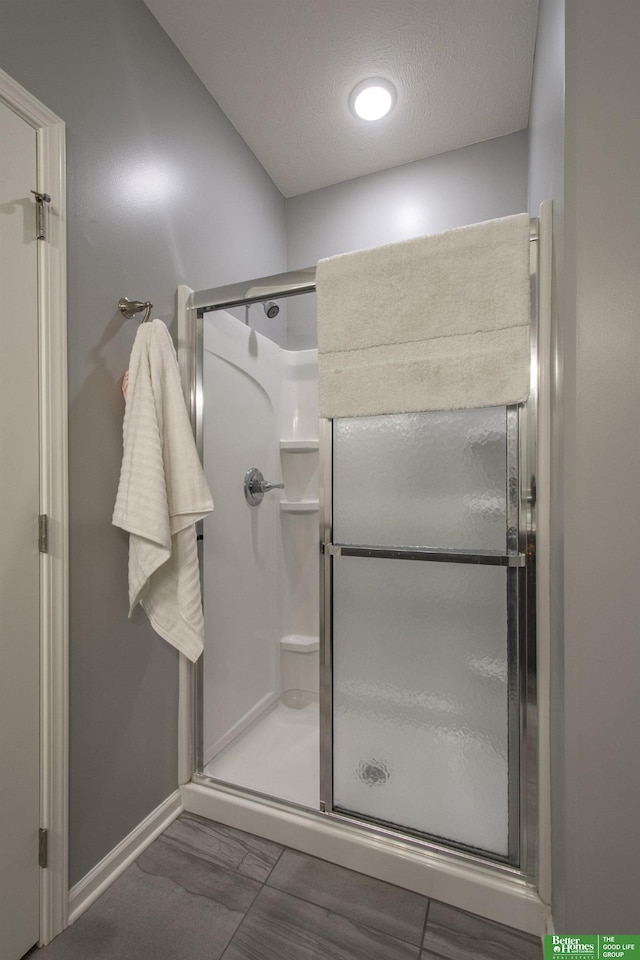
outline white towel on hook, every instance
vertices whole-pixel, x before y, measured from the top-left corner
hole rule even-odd
[[[157,633],[193,661],[199,657],[205,642],[195,524],[213,509],[213,502],[197,451],[184,400],[175,348],[165,324],[158,319],[140,324],[131,354],[123,432],[123,460],[112,523],[129,532],[129,617],[139,602]]]

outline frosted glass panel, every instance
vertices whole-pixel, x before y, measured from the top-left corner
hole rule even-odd
[[[388,546],[400,545],[485,551],[506,550],[506,407],[367,417],[334,420],[333,483],[334,505],[334,542]]]
[[[335,557],[333,578],[334,762],[334,807],[501,855],[508,854],[508,755],[507,574],[504,567],[416,561]]]

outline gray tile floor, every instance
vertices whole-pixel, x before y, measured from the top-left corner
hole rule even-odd
[[[75,924],[44,949],[31,951],[28,960],[433,960],[542,960],[540,940],[413,893],[190,814],[183,814],[139,857]]]

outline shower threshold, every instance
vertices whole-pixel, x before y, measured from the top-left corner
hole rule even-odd
[[[299,691],[287,691],[274,707],[246,730],[203,768],[203,775],[246,789],[317,809],[319,805],[319,772],[317,759],[319,751],[319,709],[317,696]]]

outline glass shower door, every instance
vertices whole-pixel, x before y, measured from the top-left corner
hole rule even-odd
[[[331,633],[331,682],[325,682],[325,706],[331,710],[332,736],[325,739],[323,790],[326,808],[515,863],[518,855],[518,770],[519,718],[518,683],[518,603],[524,559],[518,552],[517,409],[506,407],[334,420],[333,426],[332,477],[332,526],[325,528],[325,574],[332,584],[326,618]]]

